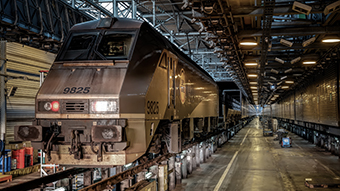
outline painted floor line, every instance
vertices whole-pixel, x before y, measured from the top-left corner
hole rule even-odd
[[[339,179],[339,177],[330,169],[325,165],[321,163],[321,162],[316,159],[313,159],[324,168],[331,174],[335,177],[333,178]]]
[[[217,185],[215,186],[214,191],[218,191],[223,182],[231,167],[235,159],[238,154],[239,151],[236,151],[234,155],[228,165],[221,177]]]
[[[301,147],[294,142],[292,143],[297,146],[300,150],[303,150]]]
[[[240,145],[243,145],[244,142],[250,130],[251,129],[249,129],[246,134],[243,140]]]

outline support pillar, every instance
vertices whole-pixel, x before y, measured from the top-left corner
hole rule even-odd
[[[4,141],[6,129],[6,106],[5,87],[5,78],[4,76],[0,76],[0,139]],[[0,44],[0,74],[5,75],[6,73],[6,41],[1,41]]]
[[[200,163],[204,163],[205,161],[205,144],[203,143],[200,148]]]
[[[192,152],[188,152],[190,153],[187,153],[186,160],[187,158],[187,170],[189,174],[191,174],[193,170],[193,159],[192,161],[193,157],[193,153]],[[190,151],[192,150],[191,148]]]
[[[187,178],[188,168],[187,155],[185,155],[181,160],[181,168],[182,178],[185,179]]]
[[[197,167],[200,167],[200,146],[201,145],[197,144],[196,149],[196,163]]]
[[[109,169],[107,168],[102,168],[101,171],[102,175],[101,173],[102,180],[103,180],[109,177]]]
[[[93,170],[89,170],[91,171],[84,172],[84,186],[86,187],[93,184]]]
[[[118,17],[118,11],[117,4],[117,0],[113,0],[113,11],[114,17]]]
[[[168,168],[167,164],[163,164],[158,166],[158,191],[167,191],[168,189],[168,178],[167,178],[168,176],[167,171],[168,173]]]
[[[131,177],[130,177],[127,179],[123,180],[120,184],[120,190],[122,190],[122,191],[132,186],[131,181]]]
[[[135,0],[132,0],[132,18],[135,19],[136,19],[136,4]]]
[[[153,9],[153,26],[156,26],[156,11],[155,0],[152,1]]]
[[[196,149],[197,146],[193,146],[192,149],[192,169],[195,170],[197,166],[197,162],[196,157],[197,154]]]
[[[171,173],[169,175],[169,190],[174,190],[175,188],[175,173],[176,175],[175,170],[175,158],[174,156],[170,158],[169,159],[169,171],[171,171]]]
[[[136,181],[139,182],[145,180],[145,176],[146,172],[144,169],[143,171],[138,173],[137,176]]]
[[[180,157],[176,157],[175,167],[176,179],[176,184],[180,184],[181,182],[182,177],[181,173],[182,175],[181,170],[181,161]]]

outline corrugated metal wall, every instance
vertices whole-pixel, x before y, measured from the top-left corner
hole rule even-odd
[[[6,53],[7,63],[7,74],[15,76],[26,76],[37,81],[33,81],[21,79],[11,79],[7,81],[6,86],[7,90],[12,87],[18,87],[14,95],[15,96],[7,97],[7,120],[6,139],[10,141],[13,140],[13,130],[15,125],[31,124],[31,120],[34,118],[35,106],[35,96],[40,86],[39,79],[39,70],[49,70],[49,69],[55,58],[55,54],[44,51],[12,42],[6,43],[7,49]]]
[[[276,104],[272,104],[273,112],[273,116],[276,117],[308,122],[317,123],[333,126],[339,126],[338,101],[337,79],[338,81],[337,73],[338,67],[334,64],[329,67],[320,75],[315,76],[315,79],[306,86],[299,89],[294,92],[283,100]],[[265,112],[264,114],[269,113]]]

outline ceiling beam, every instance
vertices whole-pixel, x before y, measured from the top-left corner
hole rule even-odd
[[[328,49],[334,46],[334,44],[330,43],[329,44],[321,43],[314,43],[311,45],[304,47],[303,48],[302,43],[293,43],[295,44],[291,47],[288,47],[283,45],[277,44],[273,44],[271,50],[272,51],[284,50],[293,49]],[[251,51],[249,50],[255,51],[263,49],[261,44],[254,47],[242,47],[242,51]]]
[[[331,34],[338,34],[340,30],[340,27],[338,26],[327,27],[321,26],[323,27],[313,27],[293,28],[281,28],[271,29],[271,36],[303,36],[312,35]],[[239,38],[250,37],[261,37],[262,35],[262,29],[258,29],[260,30],[243,30],[237,34]]]

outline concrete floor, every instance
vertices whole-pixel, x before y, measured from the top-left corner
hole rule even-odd
[[[329,184],[340,183],[340,160],[335,156],[323,149],[319,148],[305,140],[292,133],[288,133],[292,138],[292,148],[281,148],[278,142],[273,140],[273,137],[264,137],[262,133],[262,127],[257,118],[247,126],[241,130],[230,140],[215,152],[212,156],[206,163],[200,165],[187,179],[183,179],[181,184],[177,185],[175,191],[183,191],[218,190],[239,191],[258,191],[323,190],[338,190],[340,189],[322,188],[318,188],[310,189],[304,185],[305,178],[312,178],[313,182]]]

